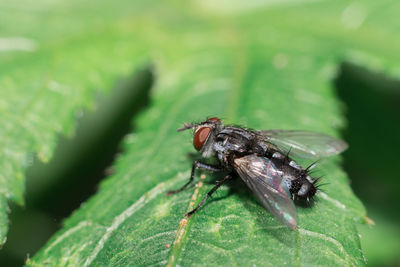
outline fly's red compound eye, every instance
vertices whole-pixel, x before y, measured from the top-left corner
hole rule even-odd
[[[211,131],[211,128],[209,127],[201,127],[195,132],[193,140],[193,144],[195,148],[195,149],[199,151],[202,147],[207,139]]]
[[[217,122],[221,121],[220,120],[220,119],[216,117],[211,117],[213,118],[209,118],[208,121]]]

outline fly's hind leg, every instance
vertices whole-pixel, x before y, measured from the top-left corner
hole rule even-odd
[[[195,213],[205,202],[219,187],[227,181],[233,178],[231,174],[227,174],[224,179],[220,181],[218,181],[216,185],[210,190],[202,200],[194,209],[184,215],[187,217],[188,217]]]
[[[224,170],[222,167],[213,165],[206,164],[195,160],[193,163],[191,173],[191,177],[190,175],[189,181],[180,188],[176,190],[172,190],[167,192],[166,194],[169,195],[175,194],[180,192],[184,190],[187,186],[193,182],[196,168],[197,168],[210,171],[213,172],[220,172]]]

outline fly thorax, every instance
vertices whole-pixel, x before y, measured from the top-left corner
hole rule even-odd
[[[214,142],[213,146],[213,150],[215,153],[218,159],[221,163],[225,165],[227,162],[227,157],[229,153],[229,152],[226,147],[226,144],[224,144],[224,141],[217,141],[219,142]]]

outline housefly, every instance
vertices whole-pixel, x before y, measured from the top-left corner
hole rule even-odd
[[[328,157],[340,153],[346,149],[347,145],[344,141],[322,134],[308,131],[288,130],[266,130],[258,131],[231,125],[225,125],[219,118],[213,117],[199,123],[186,123],[182,128],[178,129],[179,132],[189,129],[194,129],[193,144],[196,150],[201,153],[203,158],[216,157],[218,164],[213,165],[194,160],[189,181],[177,190],[166,192],[172,194],[182,191],[193,181],[196,168],[202,169],[214,172],[224,172],[228,174],[215,185],[195,208],[185,215],[189,216],[194,214],[217,189],[223,184],[234,177],[239,176],[258,198],[263,206],[268,210],[280,221],[292,229],[296,229],[298,220],[294,200],[296,199],[308,201],[313,198],[317,191],[317,179],[312,178],[309,173],[314,164],[305,169],[294,161],[291,157],[312,158]]]

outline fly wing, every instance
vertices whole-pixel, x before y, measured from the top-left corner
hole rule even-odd
[[[304,158],[316,158],[333,156],[342,152],[348,148],[347,143],[339,139],[323,134],[309,131],[291,130],[266,130],[256,132],[266,141],[274,145],[283,152],[290,153],[292,156]]]
[[[235,159],[234,162],[235,169],[241,178],[256,195],[259,199],[264,207],[270,211],[276,218],[289,227],[296,230],[297,222],[297,213],[289,191],[287,182],[282,177],[281,173],[269,159],[252,154],[250,155]]]

